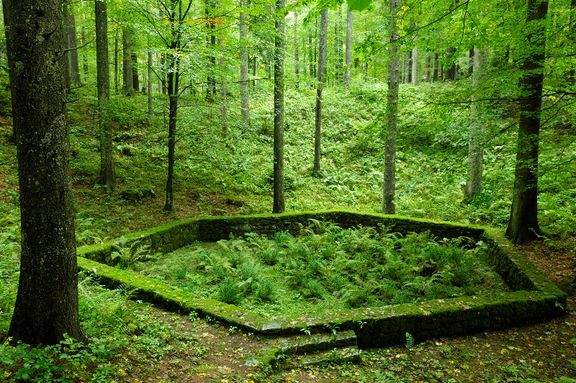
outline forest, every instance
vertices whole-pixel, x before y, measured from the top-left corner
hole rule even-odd
[[[2,0],[0,51],[0,382],[576,382],[576,0],[114,0]],[[536,301],[529,288],[515,288],[507,278],[522,279],[524,270],[555,284],[557,315],[521,321],[524,311],[514,308],[519,324],[496,325],[499,315],[487,316],[473,332],[455,330],[428,337],[400,330],[401,341],[384,347],[361,347],[344,356],[329,348],[317,361],[277,342],[334,342],[363,333],[364,320],[347,329],[328,324],[323,335],[307,324],[283,340],[211,314],[160,301],[167,290],[271,320],[319,317],[448,301],[466,302],[513,295]],[[390,219],[427,228],[403,232],[383,225],[337,225],[314,215]],[[493,234],[520,267],[505,275],[494,268],[492,234],[473,236],[480,231]],[[179,228],[195,223],[198,237],[177,247]],[[245,219],[218,238],[209,230]],[[457,235],[443,235],[446,225],[462,231]],[[140,286],[159,286],[146,297]],[[261,362],[277,347],[270,364]]]

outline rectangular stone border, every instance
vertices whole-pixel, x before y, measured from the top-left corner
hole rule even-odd
[[[80,269],[97,276],[104,284],[115,287],[122,286],[130,290],[134,298],[151,302],[172,310],[207,316],[249,332],[261,334],[300,334],[304,332],[330,332],[336,330],[355,330],[360,347],[372,347],[405,342],[406,332],[419,340],[433,337],[463,334],[507,327],[541,321],[563,315],[566,311],[566,295],[552,283],[495,229],[482,227],[378,214],[341,211],[316,212],[224,217],[203,217],[174,222],[145,231],[131,234],[112,242],[78,248],[78,262]],[[126,270],[121,270],[105,264],[111,262],[111,255],[115,247],[138,243],[148,245],[152,251],[166,253],[198,241],[215,241],[252,232],[271,234],[283,230],[297,235],[302,226],[308,225],[311,219],[333,222],[343,227],[384,225],[392,232],[419,232],[428,230],[439,238],[465,236],[486,242],[490,248],[488,260],[513,291],[485,296],[464,297],[432,300],[428,302],[346,310],[313,316],[300,315],[296,318],[281,318],[270,320],[241,307],[227,304],[214,300],[197,298],[192,294],[163,282]]]

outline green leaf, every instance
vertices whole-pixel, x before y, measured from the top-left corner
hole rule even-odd
[[[348,6],[353,10],[361,11],[367,9],[371,4],[371,0],[348,0]]]

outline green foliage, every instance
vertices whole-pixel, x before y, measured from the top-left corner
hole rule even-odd
[[[367,227],[343,229],[335,225],[312,220],[310,226],[302,226],[300,235],[295,237],[285,232],[276,233],[272,238],[250,233],[246,238],[221,241],[214,245],[200,244],[178,250],[154,261],[138,264],[141,273],[165,280],[206,297],[213,297],[226,303],[243,304],[265,314],[303,309],[316,310],[323,306],[336,308],[376,306],[466,295],[487,294],[505,289],[504,282],[482,262],[484,248],[482,243],[477,244],[466,238],[437,240],[428,233],[413,233],[403,236]],[[310,303],[320,304],[313,308]]]

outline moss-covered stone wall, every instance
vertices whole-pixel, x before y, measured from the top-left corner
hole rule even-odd
[[[330,332],[334,329],[356,331],[360,347],[371,347],[404,342],[407,333],[418,339],[496,329],[553,318],[566,313],[566,295],[553,284],[495,229],[386,215],[338,211],[315,212],[226,217],[205,217],[175,222],[142,232],[131,234],[110,243],[78,248],[79,268],[99,276],[102,282],[113,287],[124,285],[133,291],[133,296],[162,306],[168,309],[208,316],[250,332],[265,334],[301,334],[304,330],[312,332]],[[419,232],[428,230],[439,239],[466,236],[487,242],[490,246],[489,261],[513,291],[492,296],[465,297],[391,306],[345,310],[309,317],[267,319],[246,309],[208,299],[198,299],[190,293],[127,270],[120,270],[103,263],[111,264],[111,254],[115,247],[132,245],[137,242],[149,246],[153,252],[168,252],[197,241],[215,241],[254,232],[265,234],[286,231],[296,234],[312,220],[331,221],[344,227],[384,225],[391,232]]]

